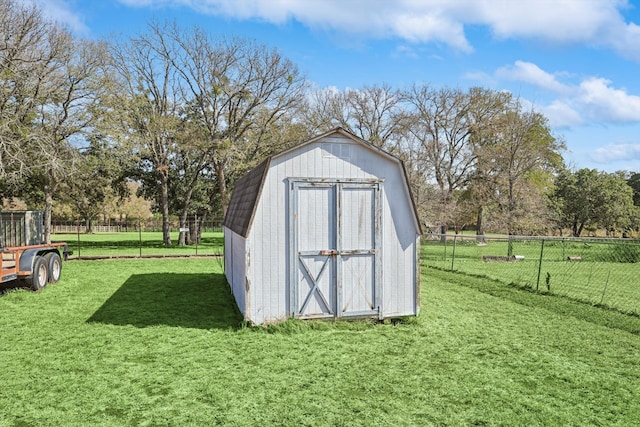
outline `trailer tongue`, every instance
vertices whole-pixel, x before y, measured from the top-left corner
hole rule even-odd
[[[43,242],[43,224],[41,211],[2,211],[0,215],[0,251],[2,255],[2,266],[0,283],[21,279],[25,281],[33,290],[39,290],[43,288],[49,283],[55,283],[60,279],[62,268],[62,259],[66,259],[71,253],[68,249],[67,244],[63,242],[47,244]]]

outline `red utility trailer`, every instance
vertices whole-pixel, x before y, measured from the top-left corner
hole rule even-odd
[[[47,244],[43,242],[43,218],[42,211],[1,211],[0,216],[0,251],[2,255],[2,267],[0,279],[0,283],[16,280],[23,280],[34,290],[39,290],[43,288],[49,283],[55,283],[60,279],[62,268],[62,259],[66,259],[71,253],[68,249],[67,244],[63,242]]]

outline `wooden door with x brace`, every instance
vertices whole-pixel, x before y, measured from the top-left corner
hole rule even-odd
[[[382,316],[381,273],[381,209],[380,204],[381,180],[353,180],[289,179],[289,234],[290,262],[289,311],[294,317],[305,318],[375,316]]]

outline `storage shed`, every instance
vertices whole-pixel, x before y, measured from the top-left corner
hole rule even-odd
[[[239,308],[246,320],[258,324],[282,321],[290,317],[303,318],[342,318],[363,317],[388,318],[417,315],[420,307],[419,265],[420,227],[403,163],[393,156],[341,128],[337,128],[268,158],[236,182],[224,221],[225,253],[225,273]]]

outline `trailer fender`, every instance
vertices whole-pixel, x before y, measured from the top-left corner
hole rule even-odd
[[[41,248],[35,248],[31,249],[27,249],[22,252],[20,256],[19,265],[19,272],[27,272],[30,274],[32,273],[35,260],[36,256],[40,255],[44,256],[46,253],[55,252],[59,255],[59,251],[55,248],[49,248],[45,249]]]

